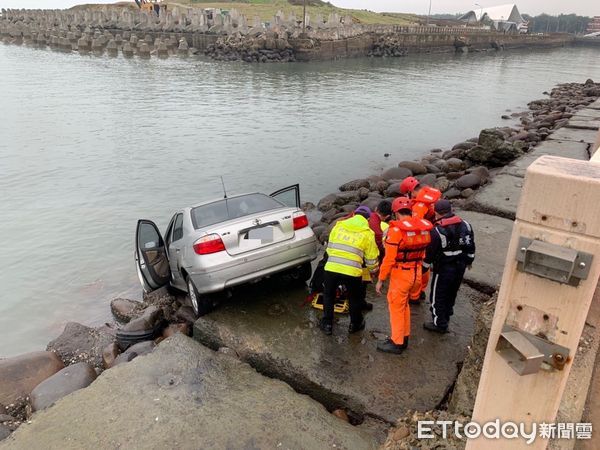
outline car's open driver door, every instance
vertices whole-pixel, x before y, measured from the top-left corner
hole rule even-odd
[[[170,272],[169,263],[163,239],[156,225],[151,220],[138,220],[136,232],[136,244],[135,257],[138,276],[145,292],[150,292],[168,284],[170,277]]]

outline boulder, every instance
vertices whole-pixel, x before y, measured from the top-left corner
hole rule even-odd
[[[528,138],[528,134],[530,134],[526,131],[522,131],[520,132],[515,134],[509,137],[508,139],[510,142],[514,142],[520,140],[525,140]]]
[[[465,173],[465,171],[460,171],[456,172],[449,172],[445,174],[446,178],[447,178],[450,180],[456,180],[463,176]]]
[[[339,190],[343,192],[344,191],[356,191],[363,187],[369,188],[370,186],[369,180],[365,179],[357,179],[346,183],[339,187]]]
[[[459,158],[457,159],[463,158],[467,150],[463,149],[453,149],[455,150],[450,150],[443,153],[442,158],[446,160],[454,158]]]
[[[409,169],[412,173],[414,175],[422,175],[427,173],[427,171],[426,167],[422,164],[417,162],[411,161],[403,161],[398,164],[398,167]]]
[[[71,393],[88,386],[97,378],[96,372],[92,366],[85,362],[79,362],[61,370],[41,383],[31,392],[30,399],[31,408],[33,412],[42,410],[47,408],[63,397]]]
[[[400,183],[392,183],[386,190],[384,194],[387,197],[396,197],[401,196],[400,187]]]
[[[445,171],[448,172],[459,171],[465,169],[465,162],[458,158],[448,158],[446,161],[446,167]]]
[[[320,238],[323,233],[326,229],[327,227],[324,225],[321,224],[314,227],[313,226],[313,231],[318,241]]]
[[[323,213],[321,220],[324,223],[330,223],[339,212],[339,210],[335,208],[333,208]]]
[[[464,141],[453,146],[452,149],[453,150],[468,150],[475,146],[477,144],[471,141]]]
[[[489,167],[501,167],[508,164],[508,163],[521,156],[524,152],[520,148],[513,144],[509,143],[504,143],[494,148],[479,146],[477,146],[470,150],[467,155],[467,159],[476,164],[480,164]]]
[[[9,427],[5,425],[1,424],[0,425],[0,441],[1,441],[8,437],[11,433],[11,431]]]
[[[193,311],[192,307],[188,305],[181,305],[174,315],[176,319],[180,321],[184,321],[192,323],[195,322],[196,318],[195,314]]]
[[[163,330],[162,337],[167,338],[177,333],[181,333],[190,336],[191,334],[191,327],[189,323],[185,322],[181,323],[175,323],[171,324]]]
[[[64,364],[55,353],[47,351],[39,351],[0,360],[0,403],[9,405],[21,398],[27,397],[36,386],[43,381],[64,368]]]
[[[588,97],[600,97],[600,87],[592,86],[591,86],[583,89],[583,93]]]
[[[369,196],[370,191],[368,187],[362,187],[358,189],[358,196],[360,201],[364,200],[365,199]]]
[[[320,211],[324,212],[330,210],[334,205],[335,199],[336,201],[337,195],[335,194],[329,194],[324,197],[318,202],[317,207]]]
[[[358,204],[356,203],[350,203],[348,204],[347,204],[342,207],[340,212],[349,213],[354,211],[358,206]],[[366,195],[365,198],[367,197]]]
[[[488,169],[484,166],[475,166],[477,167],[472,167],[468,169],[467,168],[467,173],[477,175],[480,179],[480,185],[486,184],[490,177],[490,174]]]
[[[441,177],[437,179],[435,184],[434,185],[435,188],[439,190],[443,193],[447,191],[450,187],[450,181],[445,177]]]
[[[433,164],[427,164],[426,167],[429,173],[434,173],[432,174],[440,173],[441,171],[441,169],[435,165]]]
[[[468,188],[461,191],[461,197],[466,198],[468,198],[472,196],[475,192],[473,189],[469,188]]]
[[[394,167],[387,170],[383,172],[382,177],[386,180],[401,180],[409,176],[412,176],[412,171],[404,167]]]
[[[421,185],[432,186],[435,184],[437,178],[435,174],[426,174],[419,178],[419,180]]]
[[[121,298],[117,298],[112,300],[110,305],[113,316],[120,322],[127,323],[134,318],[140,315],[144,307],[142,303],[137,301]]]
[[[102,352],[105,347],[114,341],[115,337],[108,332],[106,328],[100,329],[91,328],[75,322],[69,322],[66,325],[62,334],[48,344],[46,350],[55,352],[66,366],[78,362],[87,362],[98,368],[103,367],[102,358]]]
[[[373,211],[383,199],[379,198],[370,196],[365,199],[360,204],[368,207]]]
[[[377,182],[376,183],[373,190],[374,191],[376,191],[380,193],[384,193],[389,186],[390,184],[388,181],[382,180]]]
[[[436,167],[440,169],[440,171],[446,171],[448,167],[446,160],[442,159],[441,159],[434,161],[432,164]]]
[[[120,350],[117,344],[113,342],[103,349],[103,355],[102,353],[103,361],[103,365],[104,369],[108,369],[113,366],[116,359],[120,353]]]
[[[121,330],[129,332],[134,332],[143,331],[151,329],[155,326],[157,322],[161,321],[163,317],[163,314],[161,309],[155,306],[150,306],[144,311],[143,315],[138,318],[131,321],[124,326]]]
[[[303,202],[301,205],[301,209],[305,212],[313,210],[316,208],[316,204],[315,206],[314,203],[310,202]]]
[[[494,148],[499,146],[503,144],[505,139],[505,134],[500,129],[494,128],[489,129],[485,129],[481,131],[479,136],[478,145],[479,145],[485,148]]]
[[[130,347],[124,352],[117,357],[113,365],[113,367],[123,363],[128,362],[134,359],[138,356],[141,356],[152,352],[156,346],[155,342],[150,340],[138,343]]]
[[[478,188],[481,184],[481,178],[476,174],[471,173],[462,176],[455,181],[455,186],[460,189],[474,188]]]
[[[361,199],[358,191],[346,191],[338,194],[334,203],[337,206],[342,206],[354,202],[358,203]]]
[[[452,199],[459,198],[461,195],[461,191],[458,189],[454,187],[453,187],[449,189],[444,193],[444,197],[448,199]]]

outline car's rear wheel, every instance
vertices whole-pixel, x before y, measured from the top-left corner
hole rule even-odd
[[[292,270],[291,275],[292,279],[300,283],[304,283],[310,279],[312,275],[312,267],[310,262],[307,262],[296,268]]]
[[[188,293],[191,303],[192,308],[196,316],[199,317],[209,313],[212,308],[212,303],[208,297],[200,295],[197,290],[190,276],[186,280],[187,283]]]

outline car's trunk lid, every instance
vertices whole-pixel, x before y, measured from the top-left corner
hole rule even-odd
[[[283,209],[263,212],[220,224],[210,228],[207,233],[216,233],[220,235],[227,252],[231,255],[237,255],[255,250],[272,245],[276,243],[294,238],[293,217],[293,209],[289,208]]]

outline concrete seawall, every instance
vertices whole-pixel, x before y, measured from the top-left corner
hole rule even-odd
[[[390,25],[366,25],[353,23],[352,18],[331,14],[327,21],[318,15],[313,25],[308,16],[306,31],[293,14],[287,17],[279,11],[272,22],[261,22],[259,18],[254,18],[253,26],[249,26],[247,18],[234,9],[227,13],[216,10],[177,7],[157,14],[125,8],[106,7],[100,10],[4,10],[0,19],[0,39],[5,43],[34,45],[43,48],[48,46],[67,51],[93,52],[100,55],[105,51],[112,56],[118,55],[148,57],[155,55],[166,57],[173,54],[186,55],[190,46],[193,53],[204,52],[214,59],[225,60],[264,61],[325,60],[370,56],[402,56],[415,53],[440,53],[562,46],[572,43],[575,38],[567,34],[532,35],[510,34],[470,27],[405,27]]]
[[[457,51],[475,51],[523,48],[556,47],[572,44],[574,38],[567,34],[533,35],[506,34],[489,32],[471,33],[465,30],[459,32],[454,30],[440,30],[436,32],[424,32],[412,31],[406,31],[402,30],[394,33],[382,33],[372,32],[345,38],[314,41],[309,39],[289,40],[296,52],[296,58],[301,61],[322,60],[368,56],[378,40],[389,40],[406,54],[429,53],[448,53]]]

